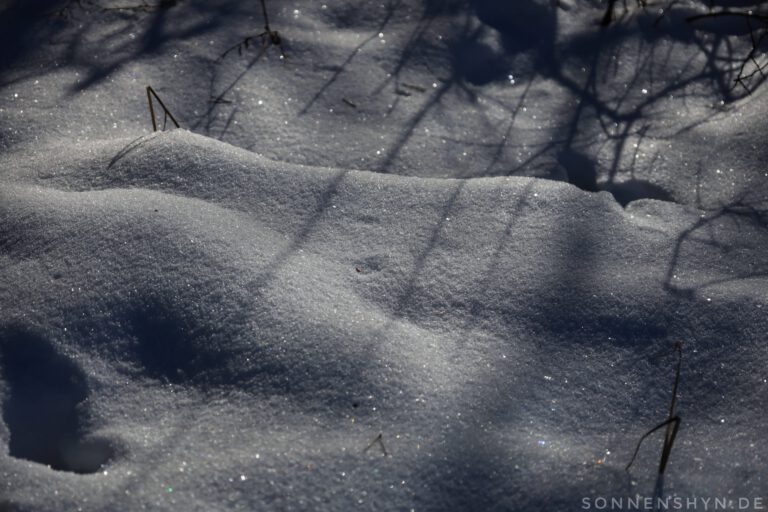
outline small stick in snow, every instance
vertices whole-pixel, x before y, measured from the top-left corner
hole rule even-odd
[[[232,102],[233,101],[220,97],[216,97],[212,95],[211,95],[209,99],[209,103],[218,104],[231,104]]]
[[[389,455],[384,445],[383,440],[383,434],[379,433],[374,439],[362,452],[365,453],[376,444],[379,444],[383,456],[386,457]]]
[[[147,86],[146,89],[149,108],[154,132],[158,131],[156,118],[154,108],[152,97],[154,97],[163,109],[164,113],[163,130],[169,117],[177,129],[181,127],[179,124],[151,86]]]
[[[416,91],[420,93],[424,93],[428,90],[426,88],[416,85],[405,83],[400,84],[405,88],[407,88]]]
[[[644,439],[656,431],[666,426],[666,432],[659,467],[659,475],[663,475],[666,468],[673,444],[677,434],[681,420],[675,412],[677,397],[677,391],[680,378],[681,365],[682,361],[682,343],[678,341],[675,345],[674,350],[678,355],[678,360],[676,368],[676,372],[668,416],[666,420],[647,432],[640,438],[633,455],[625,470],[629,470],[637,455]]]
[[[265,22],[264,31],[256,35],[247,37],[242,41],[226,50],[219,58],[220,60],[224,58],[232,51],[237,50],[238,55],[242,55],[243,49],[248,49],[251,42],[255,39],[260,39],[261,50],[257,58],[259,57],[271,46],[277,47],[280,52],[280,58],[284,60],[285,56],[282,45],[282,39],[278,31],[271,29],[268,16],[265,0],[260,0],[263,17]]]
[[[146,0],[142,0],[142,3],[137,5],[124,6],[106,7],[102,8],[103,11],[132,11],[136,12],[141,11],[146,12],[150,12],[158,10],[165,10],[175,6],[179,0],[160,0],[158,4],[149,4]]]

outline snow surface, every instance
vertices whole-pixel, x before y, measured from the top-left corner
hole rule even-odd
[[[757,82],[751,95],[729,87],[748,39],[726,22],[691,27],[684,18],[707,9],[697,2],[678,2],[660,19],[654,3],[646,10],[618,5],[613,25],[600,29],[603,4],[582,0],[499,2],[489,1],[268,1],[272,27],[282,35],[285,60],[277,48],[220,54],[263,25],[258,2],[180,0],[164,10],[102,10],[91,2],[73,3],[58,16],[44,16],[60,2],[0,2],[0,400],[0,510],[581,510],[584,497],[654,496],[662,434],[647,439],[629,473],[624,470],[641,435],[667,417],[675,368],[674,342],[684,342],[678,408],[682,422],[660,493],[685,497],[766,497],[767,277],[765,91]],[[186,129],[150,133],[144,86],[151,84]]]

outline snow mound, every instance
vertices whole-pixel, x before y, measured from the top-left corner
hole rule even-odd
[[[179,130],[149,136],[7,154],[0,192],[0,396],[4,405],[0,440],[11,448],[0,454],[4,501],[11,510],[104,510],[119,500],[121,508],[162,510],[269,509],[575,509],[585,496],[652,494],[658,448],[644,447],[628,481],[624,468],[640,435],[666,417],[674,370],[673,342],[684,341],[679,410],[683,423],[665,480],[668,492],[693,493],[759,492],[766,453],[761,444],[766,360],[764,340],[768,235],[761,217],[746,208],[703,212],[667,202],[643,199],[623,209],[608,192],[588,193],[569,184],[531,178],[425,179],[278,163],[206,137]],[[20,358],[36,369],[23,376],[13,369]],[[733,442],[720,443],[726,427]]]

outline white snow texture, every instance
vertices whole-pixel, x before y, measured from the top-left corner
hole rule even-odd
[[[574,511],[633,497],[746,500],[767,507],[765,411],[767,393],[768,221],[766,209],[766,93],[758,72],[743,86],[732,86],[751,47],[749,31],[730,16],[688,20],[695,15],[741,7],[746,2],[616,2],[612,23],[601,27],[606,3],[588,0],[357,0],[265,2],[276,38],[237,43],[265,29],[260,1],[9,0],[0,8],[0,511],[265,510]],[[675,409],[682,421],[663,476],[658,475],[664,429],[647,436],[630,470],[625,469],[642,435],[668,418],[680,342],[682,356]],[[145,86],[151,85],[183,128],[151,132]],[[155,102],[160,125],[170,123]]]

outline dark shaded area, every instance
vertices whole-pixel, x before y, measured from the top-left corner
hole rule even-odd
[[[111,336],[125,340],[125,359],[134,378],[151,380],[157,383],[176,385],[204,396],[213,396],[236,388],[260,396],[284,395],[299,401],[348,402],[350,396],[380,396],[382,385],[370,379],[377,361],[371,358],[371,352],[363,349],[344,352],[326,349],[327,344],[316,341],[334,336],[333,327],[328,327],[329,332],[297,331],[291,319],[285,320],[276,317],[258,305],[271,299],[263,296],[275,274],[291,255],[286,251],[270,268],[249,284],[249,296],[229,312],[216,309],[215,300],[192,305],[152,294],[131,308],[132,312],[121,323],[125,328]],[[233,336],[231,328],[216,327],[237,322],[243,327],[241,335]],[[257,320],[259,328],[252,331],[248,325]],[[335,347],[343,347],[343,339],[329,344]],[[122,309],[125,305],[116,305],[113,309]]]
[[[510,3],[493,0],[474,0],[470,2],[479,20],[500,33],[506,50],[510,53],[518,52],[537,47],[541,52],[548,53],[552,49],[554,42],[553,35],[557,30],[556,19],[549,3],[539,2],[529,0]]]
[[[203,15],[218,11],[204,2],[192,1],[183,2],[163,1],[150,5],[140,2],[128,2],[123,6],[105,8],[87,4],[70,7],[70,16],[78,19],[78,25],[70,24],[70,32],[64,42],[66,57],[71,64],[84,70],[85,77],[68,88],[71,94],[81,91],[100,83],[136,59],[161,54],[169,43],[202,35],[216,28],[220,18]],[[102,37],[94,44],[79,35],[88,32],[98,23],[106,20],[122,25],[120,29]],[[105,54],[101,54],[93,49],[107,47],[114,49]],[[163,92],[163,84],[156,84],[156,90]],[[103,16],[93,16],[95,12],[103,13]],[[195,23],[187,23],[195,17]]]
[[[563,483],[556,486],[552,481],[561,478],[563,469],[549,465],[550,461],[531,462],[529,453],[517,452],[511,460],[505,460],[505,447],[495,445],[494,440],[476,428],[452,430],[449,442],[436,455],[441,465],[449,466],[452,471],[445,471],[445,479],[418,499],[424,509],[434,509],[434,503],[440,503],[440,509],[459,512],[494,511],[523,511],[527,512],[572,511],[581,509],[583,498],[593,493],[599,496],[602,489],[621,489],[626,478],[624,472],[613,468],[608,468],[589,474],[579,468],[570,466],[571,471],[579,473],[592,487]],[[538,480],[532,480],[521,475],[520,468],[537,462],[544,473]],[[429,479],[429,473],[437,471],[443,472],[445,468],[428,464],[419,468],[420,477]]]
[[[644,180],[633,178],[619,182],[610,182],[603,184],[598,184],[598,168],[596,162],[588,155],[572,148],[567,147],[557,154],[557,160],[560,166],[565,172],[568,182],[585,191],[594,192],[604,190],[612,194],[615,200],[624,207],[633,201],[644,199],[653,199],[665,201],[674,201],[673,197],[665,190],[659,186]]]
[[[554,270],[541,273],[545,279],[525,301],[525,312],[516,311],[511,304],[508,309],[486,312],[509,324],[509,332],[515,332],[515,326],[526,321],[530,331],[544,334],[542,344],[517,344],[511,335],[509,352],[515,357],[489,363],[487,372],[473,375],[482,382],[480,394],[471,386],[463,389],[457,403],[470,404],[455,422],[449,419],[433,458],[418,467],[421,475],[441,474],[444,478],[420,498],[422,506],[453,510],[572,510],[581,506],[583,498],[623,489],[627,493],[652,491],[654,479],[656,495],[664,495],[663,478],[656,478],[658,438],[641,452],[644,457],[630,475],[623,467],[629,461],[634,439],[648,429],[669,403],[673,346],[671,342],[681,339],[697,348],[686,353],[681,391],[693,399],[681,406],[681,414],[696,421],[690,410],[705,411],[734,391],[728,388],[753,370],[736,366],[727,377],[721,374],[738,357],[724,340],[756,340],[727,310],[734,306],[722,303],[711,325],[702,325],[700,319],[707,314],[684,297],[660,293],[657,302],[615,296],[608,290],[598,291],[601,274],[597,269],[606,256],[602,233],[595,229],[600,213],[586,212],[582,221],[565,214],[550,232],[554,251],[541,258]],[[593,441],[595,453],[609,448],[612,458],[598,464],[552,454],[547,432],[557,432],[561,427],[569,430],[552,437],[578,435]],[[584,406],[586,392],[592,397],[588,407],[605,422],[585,425],[582,430],[569,424],[571,413]],[[691,452],[676,444],[669,460],[671,469],[691,463]],[[639,365],[646,369],[646,379],[637,381],[629,392],[624,372]],[[511,222],[525,222],[527,203],[524,195],[517,205],[509,206]],[[484,283],[492,284],[495,274],[505,272],[503,257],[492,258]],[[737,219],[755,224],[765,219],[757,211],[740,207]],[[510,240],[512,229],[500,233],[498,254],[504,255],[503,246],[519,242]],[[587,363],[596,353],[614,360],[601,367]],[[454,195],[447,199],[444,215],[449,215],[457,201]],[[691,431],[680,430],[681,440],[697,442]],[[474,324],[482,315],[473,309],[465,328]],[[490,301],[479,295],[476,303],[485,309]],[[515,358],[533,362],[522,366],[511,361]],[[440,237],[438,223],[431,245]],[[557,353],[562,346],[571,347],[567,354]],[[540,371],[555,376],[543,381]],[[720,384],[711,379],[718,372]],[[451,315],[458,316],[462,313],[455,308]],[[696,226],[703,231],[707,222]],[[520,440],[518,447],[508,441]],[[534,183],[526,193],[532,195]],[[526,471],[536,474],[532,480]]]
[[[88,395],[88,391],[85,374],[74,362],[59,354],[48,340],[19,328],[12,327],[0,331],[0,355],[3,376],[7,384],[7,394],[3,407],[3,418],[10,432],[9,452],[11,456],[47,465],[53,469],[78,473],[95,473],[113,456],[113,451],[106,441],[84,438],[87,420],[85,405]]]
[[[468,82],[475,85],[484,85],[492,82],[507,74],[508,65],[504,60],[499,58],[491,47],[484,43],[474,40],[470,40],[466,42],[457,44],[454,50],[454,66],[459,75],[461,76]]]
[[[427,509],[436,502],[441,503],[453,511],[512,510],[516,496],[512,495],[501,496],[510,486],[510,481],[515,477],[507,472],[509,463],[500,461],[500,454],[494,451],[491,446],[480,441],[477,430],[451,432],[454,436],[452,442],[463,438],[462,442],[451,443],[446,449],[449,453],[445,454],[452,469],[446,476],[438,489],[430,489],[434,494],[421,505]],[[421,472],[428,473],[436,469],[428,466],[419,468]],[[425,475],[425,481],[430,479]]]
[[[199,338],[205,335],[195,326],[191,325],[171,310],[158,303],[151,303],[136,310],[130,319],[130,333],[135,339],[135,356],[150,377],[175,384],[190,382],[208,383],[205,370],[216,368],[224,362],[224,356],[212,346],[209,351],[199,345]]]
[[[45,20],[44,14],[61,5],[61,1],[53,0],[11,0],[0,5],[0,49],[0,77],[9,66],[24,57],[29,49],[39,45],[45,40],[45,33],[39,27]]]
[[[644,180],[635,179],[631,179],[626,181],[618,183],[614,183],[607,186],[606,190],[612,194],[618,203],[624,206],[635,200],[644,199],[653,199],[665,201],[674,201],[673,197],[666,191],[660,187]]]
[[[0,512],[18,512],[22,509],[15,504],[9,501],[4,500],[0,500]]]
[[[568,178],[568,182],[583,190],[593,192],[598,191],[597,178],[597,169],[593,160],[586,155],[571,148],[566,148],[558,154],[557,158],[558,162],[564,169]]]

